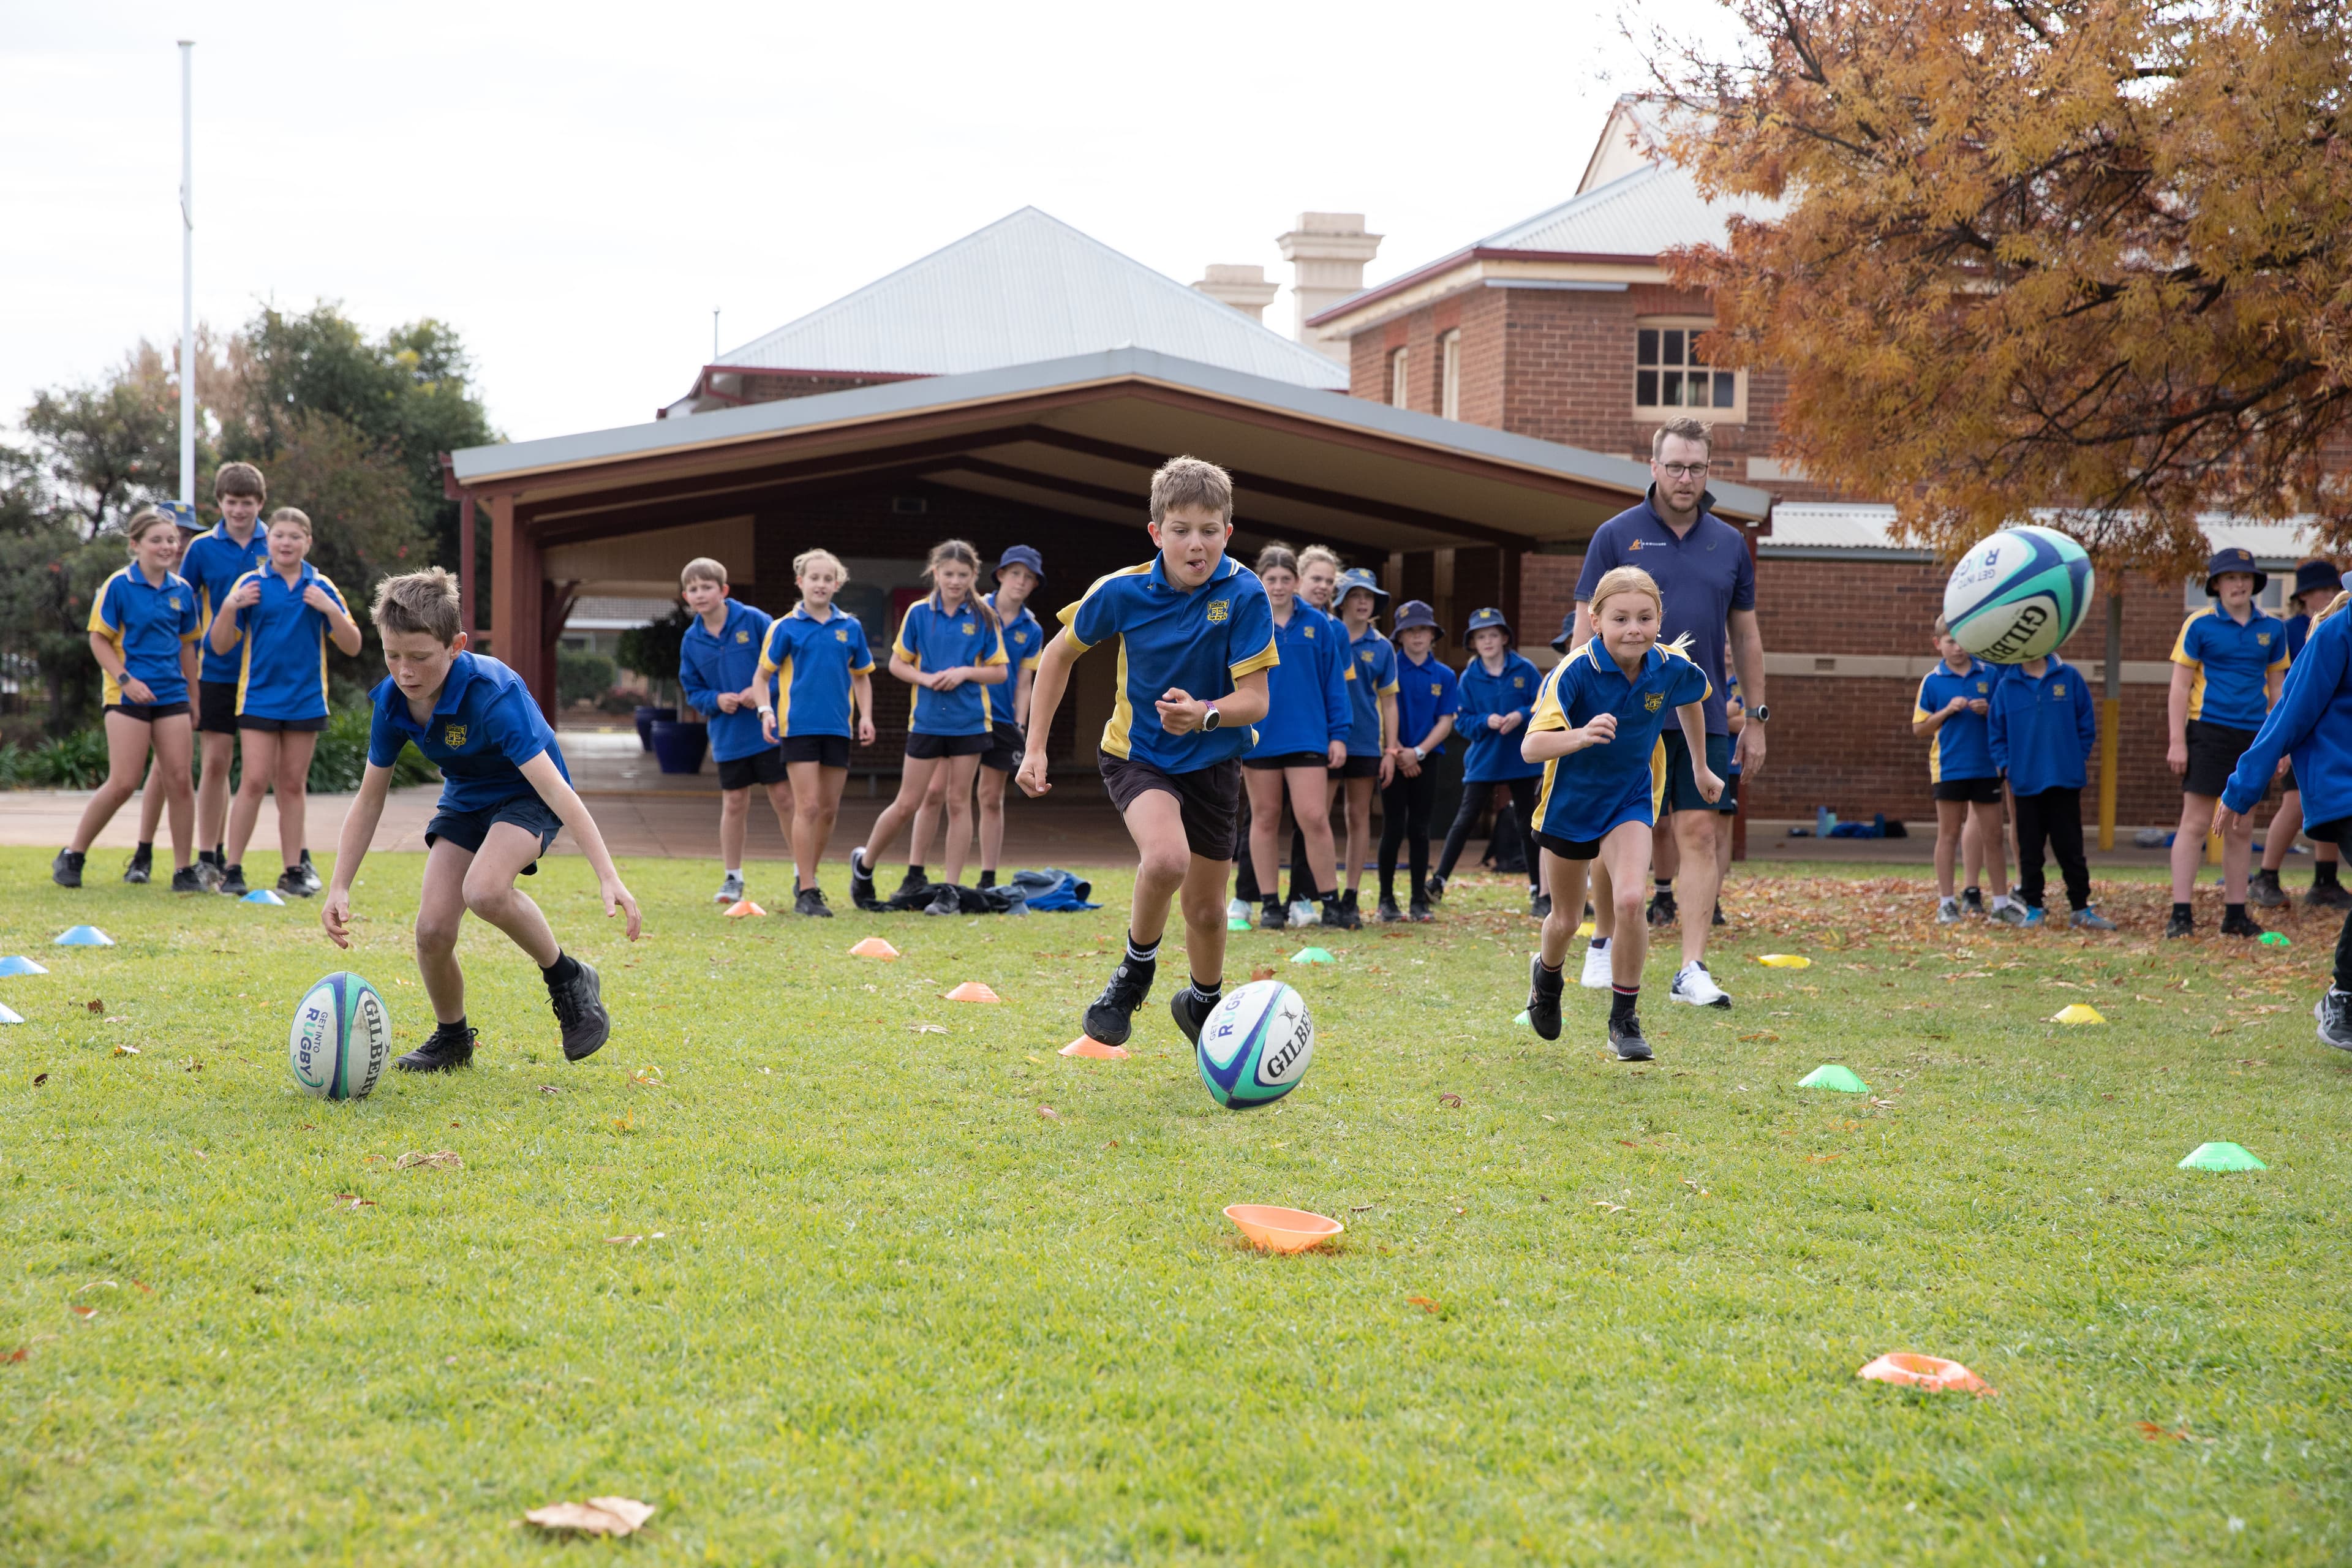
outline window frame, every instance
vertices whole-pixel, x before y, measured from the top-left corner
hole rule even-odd
[[[1391,407],[1409,408],[1409,348],[1401,346],[1390,351],[1388,358],[1389,378],[1389,403]]]
[[[1714,422],[1745,424],[1748,420],[1748,379],[1745,370],[1721,371],[1708,364],[1709,375],[1727,374],[1732,376],[1732,401],[1729,406],[1648,404],[1640,402],[1640,378],[1645,368],[1660,376],[1668,372],[1662,342],[1659,359],[1647,368],[1641,363],[1641,333],[1647,331],[1683,333],[1683,369],[1689,367],[1689,338],[1717,329],[1713,318],[1682,315],[1638,316],[1634,319],[1635,341],[1634,383],[1629,400],[1636,419],[1657,424],[1670,418],[1692,415]]]
[[[1461,418],[1460,392],[1461,330],[1457,327],[1443,331],[1438,338],[1439,412],[1442,417],[1458,422]]]

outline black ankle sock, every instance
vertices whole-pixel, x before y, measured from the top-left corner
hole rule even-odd
[[[2192,918],[2191,905],[2188,902],[2175,901],[2171,907],[2171,914],[2177,918]]]
[[[467,1026],[466,1016],[462,1016],[453,1022],[436,1022],[435,1036],[462,1037],[467,1031]]]
[[[2246,904],[2241,903],[2225,903],[2225,921],[2242,921],[2246,919]]]
[[[1139,943],[1131,931],[1127,936],[1125,958],[1128,962],[1148,964],[1156,963],[1156,956],[1161,943],[1159,938],[1147,945]]]
[[[1629,988],[1612,984],[1610,1021],[1612,1026],[1630,1023],[1635,1016],[1639,992],[1639,986]]]
[[[907,868],[907,875],[908,879],[919,882],[929,882],[926,868],[921,865],[909,862]]]
[[[577,975],[580,966],[577,961],[566,952],[560,952],[558,959],[554,964],[542,968],[543,977],[551,988],[568,983]]]
[[[1222,995],[1222,978],[1205,984],[1195,979],[1191,980],[1191,986],[1197,998],[1206,1004],[1213,1005],[1219,1001]]]
[[[1673,879],[1655,879],[1654,887],[1656,895],[1663,897],[1671,897],[1673,893]]]
[[[1538,953],[1538,963],[1543,973],[1549,975],[1557,975],[1562,973],[1563,965],[1543,963]]]
[[[1261,900],[1263,910],[1270,916],[1281,916],[1286,912],[1286,907],[1280,898],[1269,895]]]
[[[982,868],[977,885],[981,889],[988,889],[996,886],[996,871],[992,868]]]
[[[137,846],[134,854],[134,859],[146,860],[152,858],[153,841],[140,841]]]
[[[2336,861],[2323,861],[2314,864],[2313,887],[2332,887],[2339,885],[2339,863]]]
[[[1981,900],[1981,889],[1974,884],[1963,888],[1961,896],[1965,899]]]

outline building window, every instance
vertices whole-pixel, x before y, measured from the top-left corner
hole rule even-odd
[[[1637,413],[1664,416],[1681,409],[1712,412],[1736,422],[1744,422],[1744,377],[1737,371],[1712,368],[1696,344],[1713,323],[1703,319],[1666,319],[1636,322],[1635,407]]]
[[[1390,374],[1390,402],[1392,406],[1402,408],[1408,406],[1408,358],[1406,349],[1399,348],[1391,353],[1389,362]]]
[[[1459,380],[1460,360],[1460,332],[1457,329],[1445,331],[1439,340],[1440,412],[1444,418],[1456,421],[1461,417]]]

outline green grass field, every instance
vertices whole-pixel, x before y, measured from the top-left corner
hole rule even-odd
[[[617,1033],[587,1064],[562,1061],[537,973],[488,927],[465,941],[483,1051],[468,1074],[387,1079],[357,1105],[301,1098],[284,1065],[285,1018],[307,982],[346,963],[383,988],[404,1050],[431,1026],[406,945],[419,858],[372,858],[359,890],[360,945],[340,958],[303,903],[276,910],[119,886],[110,859],[79,895],[47,885],[47,851],[0,850],[0,952],[29,953],[52,973],[0,982],[25,1025],[0,1030],[0,1559],[15,1563],[301,1560],[468,1564],[625,1552],[643,1561],[1512,1561],[2341,1563],[2352,1557],[2352,1369],[2344,1200],[2352,1188],[2352,1060],[2315,1043],[2310,1017],[2335,923],[2301,918],[2290,950],[2153,942],[2165,896],[2147,879],[2102,888],[2122,937],[1934,929],[1918,878],[1785,868],[1737,881],[1716,969],[1738,1003],[1727,1015],[1664,1005],[1665,957],[1652,957],[1648,1068],[1604,1057],[1601,1001],[1572,990],[1569,1036],[1549,1047],[1516,1026],[1532,931],[1508,886],[1456,885],[1438,926],[1330,933],[1336,967],[1282,967],[1316,1012],[1319,1046],[1303,1088],[1274,1111],[1213,1109],[1164,1012],[1170,962],[1128,1063],[1059,1058],[1118,947],[1127,881],[1100,877],[1101,912],[1013,920],[720,920],[700,863],[632,864],[647,936],[632,950],[603,921],[581,861],[553,861],[530,889],[603,976]],[[622,1545],[559,1544],[517,1522],[527,1507],[613,1493],[658,1506],[646,1532]],[[1349,1226],[1334,1250],[1285,1258],[1248,1251],[1219,1211],[1250,1200],[1310,1207]],[[1863,1363],[1898,1348],[1955,1357],[2000,1390],[1985,1400],[1857,1382]],[[2223,1176],[2174,1168],[2201,1141],[2241,1142],[2271,1169]],[[1295,952],[1297,937],[1237,936],[1232,977]],[[1866,1098],[1793,1087],[1827,1060],[1868,1079]],[[84,920],[119,940],[107,951],[47,945]],[[880,929],[906,955],[883,964],[845,952]],[[963,979],[988,981],[1003,1006],[942,1002]],[[2070,1029],[2043,1020],[2084,999],[2110,1023]],[[1769,951],[1810,953],[1802,973],[1758,967]],[[446,1149],[462,1170],[396,1163]]]

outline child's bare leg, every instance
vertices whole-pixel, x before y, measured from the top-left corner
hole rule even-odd
[[[254,730],[239,731],[243,752],[243,774],[229,814],[227,863],[240,866],[257,820],[261,803],[277,771],[281,733]]]
[[[1004,827],[1004,805],[1006,787],[1012,774],[992,769],[982,769],[977,775],[976,791],[978,798],[981,865],[983,871],[993,871],[1000,868]]]
[[[1280,771],[1243,767],[1243,777],[1249,798],[1251,816],[1248,848],[1252,868],[1263,896],[1272,897],[1279,890],[1277,858],[1279,852],[1285,774]]]
[[[898,794],[879,816],[869,832],[866,846],[866,868],[870,874],[878,867],[902,830],[915,816],[930,786],[940,759],[918,759],[911,756],[905,758]]]
[[[1177,796],[1155,788],[1138,795],[1124,812],[1124,820],[1139,852],[1136,887],[1129,923],[1130,938],[1147,948],[1159,942],[1165,930],[1170,905],[1190,876],[1195,858],[1191,853]],[[1218,910],[1218,952],[1222,954],[1223,907]]]
[[[234,762],[237,734],[205,731],[198,742],[202,775],[197,793],[196,825],[199,848],[226,844],[226,824],[230,804],[229,776]]]
[[[160,755],[154,764],[150,767],[144,783],[141,788],[141,807],[138,843],[152,844],[156,837],[163,819],[165,799],[164,792],[159,787],[163,784]]]
[[[1559,969],[1564,963],[1580,919],[1586,895],[1588,862],[1567,859],[1548,849],[1540,850],[1545,885],[1552,890],[1551,910],[1541,923],[1540,955],[1545,967]]]
[[[2225,904],[2242,904],[2246,902],[2252,852],[2252,822],[2242,815],[2222,835]],[[2209,826],[2214,803],[2213,797],[2203,797],[2206,802]]]
[[[798,880],[803,887],[818,887],[818,869],[823,851],[835,826],[847,769],[827,767],[816,763],[793,763],[788,765],[793,818],[790,833]]]
[[[86,853],[98,832],[101,831],[136,789],[150,750],[152,724],[112,710],[105,715],[104,725],[108,742],[110,769],[107,777],[86,806],[68,847],[75,853]]]
[[[298,867],[306,840],[307,816],[307,778],[318,738],[318,732],[290,731],[280,733],[274,783],[283,868],[289,870]]]
[[[1372,795],[1376,780],[1368,776],[1345,780],[1345,789],[1348,833],[1347,889],[1351,892],[1360,891],[1365,863],[1373,849],[1370,830]]]
[[[1939,800],[1936,802],[1937,816],[1937,835],[1934,851],[1935,868],[1939,896],[1944,899],[1956,898],[1955,862],[1958,857],[1969,827],[1969,807],[1966,802]],[[1971,845],[1968,858],[1970,885],[1975,885],[1978,852]]]
[[[2300,833],[2303,823],[2300,790],[2286,791],[2268,827],[2261,864],[2263,870],[2275,874],[2280,869],[2295,837]],[[152,831],[142,829],[142,838],[152,838]]]
[[[2213,798],[2184,793],[2180,815],[2170,856],[2172,901],[2179,904],[2191,901],[2197,871],[2202,858],[2211,823]]]
[[[1620,823],[1603,837],[1595,866],[1597,883],[1604,874],[1611,889],[1609,898],[1618,935],[1611,942],[1610,953],[1612,984],[1619,989],[1638,989],[1648,948],[1647,927],[1643,913],[1643,886],[1650,879],[1652,832],[1649,823]],[[1713,870],[1710,847],[1709,872]],[[1601,900],[1596,897],[1597,911]]]
[[[1982,867],[1983,886],[1996,900],[2009,895],[2009,883],[2006,873],[2006,820],[2003,807],[1998,803],[1970,805],[1969,811]]]
[[[790,780],[788,767],[787,777],[764,787],[789,855],[794,853],[796,816],[793,784]],[[748,830],[748,801],[745,824]]]
[[[1231,863],[1192,855],[1181,886],[1179,900],[1185,927],[1190,979],[1197,988],[1207,992],[1222,985],[1226,931],[1225,900]]]
[[[743,849],[747,833],[749,811],[749,792],[748,788],[722,790],[719,831],[722,869],[740,869],[743,862]]]
[[[973,779],[980,761],[977,753],[947,759],[940,771],[947,779],[948,841],[942,854],[946,882],[959,884],[972,841]]]
[[[1607,865],[1597,858],[1590,863],[1574,863],[1586,866],[1588,881],[1586,897],[1593,909],[1594,942],[1611,942],[1615,935],[1616,919],[1613,884]],[[1571,911],[1580,921],[1581,909]]]
[[[1284,769],[1282,776],[1287,785],[1293,815],[1305,839],[1311,891],[1319,896],[1328,892],[1335,859],[1334,839],[1328,816],[1328,771],[1322,767]]]
[[[174,870],[185,870],[192,860],[194,804],[190,768],[193,743],[191,724],[184,715],[157,721],[151,725],[154,763],[148,776],[147,789],[169,806]],[[152,841],[153,828],[142,826],[142,841]]]
[[[467,905],[463,888],[475,855],[443,838],[431,847],[422,883],[419,909],[415,928],[419,972],[438,1024],[454,1024],[465,1016],[465,984],[455,952]]]
[[[945,764],[934,769],[930,784],[914,813],[906,858],[910,865],[930,864],[927,858],[935,834],[941,829],[949,814],[947,792],[950,770]]]
[[[466,910],[502,931],[542,969],[553,965],[561,955],[561,947],[538,905],[513,884],[525,867],[539,859],[541,850],[538,835],[509,822],[494,823],[463,879],[463,895]]]

